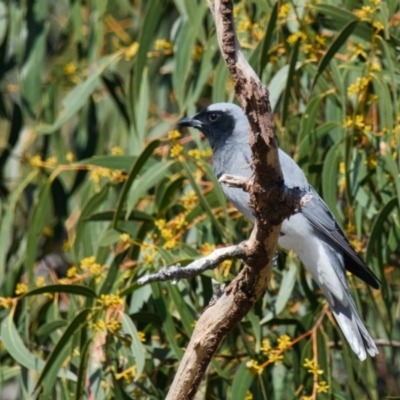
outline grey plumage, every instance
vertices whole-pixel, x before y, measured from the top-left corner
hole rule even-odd
[[[287,154],[279,149],[279,156],[285,184],[289,188],[297,187],[306,193],[311,193],[312,198],[303,210],[283,222],[278,244],[285,249],[294,251],[313,276],[329,303],[336,319],[352,349],[362,361],[366,358],[366,351],[372,356],[378,353],[376,346],[360,318],[348,287],[345,273],[347,269],[374,288],[379,288],[379,280],[354,251],[326,205],[308,182],[303,172]],[[178,126],[189,126],[201,130],[208,139],[213,151],[213,171],[218,178],[225,174],[249,177],[251,173],[251,151],[248,141],[248,120],[240,107],[229,103],[218,103],[210,106],[192,117],[184,118],[178,122]],[[245,217],[254,223],[254,216],[249,205],[249,195],[240,189],[232,188],[222,185],[223,190],[229,200]]]

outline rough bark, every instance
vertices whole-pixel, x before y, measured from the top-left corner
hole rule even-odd
[[[249,240],[241,244],[243,252],[240,257],[246,264],[237,277],[232,281],[223,294],[214,304],[205,309],[197,324],[166,399],[177,399],[182,400],[194,398],[198,387],[211,360],[225,336],[248,312],[259,298],[265,293],[271,276],[272,260],[275,253],[282,221],[297,211],[300,206],[300,198],[298,193],[285,188],[278,157],[278,149],[269,100],[269,92],[259,79],[244,57],[236,36],[233,20],[233,5],[231,0],[216,0],[213,12],[221,51],[233,80],[236,95],[250,122],[250,142],[253,154],[254,174],[251,181],[246,185],[239,181],[238,185],[249,192],[256,219],[256,223]]]

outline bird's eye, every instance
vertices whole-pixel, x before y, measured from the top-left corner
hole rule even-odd
[[[215,122],[218,118],[219,116],[220,115],[214,112],[212,112],[208,114],[208,117],[211,122]]]

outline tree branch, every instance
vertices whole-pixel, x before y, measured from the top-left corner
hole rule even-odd
[[[173,266],[163,268],[158,272],[154,274],[144,276],[138,280],[138,284],[143,284],[158,281],[164,281],[171,280],[176,283],[183,278],[188,278],[199,275],[207,270],[213,269],[226,260],[232,258],[241,258],[245,256],[245,250],[242,244],[237,245],[215,250],[211,254],[193,262],[185,267],[181,267],[180,264]]]
[[[166,399],[192,399],[211,360],[225,336],[248,312],[254,304],[265,292],[270,279],[273,259],[275,254],[282,221],[300,209],[300,196],[297,190],[285,190],[282,172],[279,164],[277,140],[275,136],[268,91],[246,60],[238,42],[234,28],[232,0],[215,0],[214,15],[220,49],[233,80],[236,95],[250,122],[250,141],[253,157],[253,176],[250,184],[246,183],[245,187],[250,196],[250,204],[254,210],[256,221],[250,239],[240,245],[243,251],[240,256],[246,264],[239,274],[230,284],[222,295],[211,305],[206,308],[198,321]]]

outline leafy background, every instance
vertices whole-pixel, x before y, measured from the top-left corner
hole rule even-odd
[[[213,21],[204,1],[182,0],[56,0],[16,1],[0,1],[0,317],[1,321],[0,370],[1,399],[45,399],[160,399],[164,398],[199,315],[212,295],[211,278],[228,283],[240,268],[239,262],[227,262],[214,271],[188,281],[137,286],[136,279],[165,265],[186,264],[215,248],[245,239],[252,228],[225,199],[210,169],[210,148],[197,131],[181,135],[173,127],[178,118],[212,102],[235,100],[232,85],[217,46]],[[215,357],[200,388],[197,399],[379,399],[400,397],[399,205],[400,201],[399,159],[400,133],[399,87],[400,10],[396,1],[302,0],[292,2],[250,1],[235,2],[236,27],[248,60],[269,88],[281,147],[295,158],[317,190],[322,194],[354,246],[383,283],[380,292],[349,276],[350,287],[371,335],[378,340],[380,355],[360,363],[345,343],[316,285],[293,254],[280,253],[268,293],[227,337]]]

